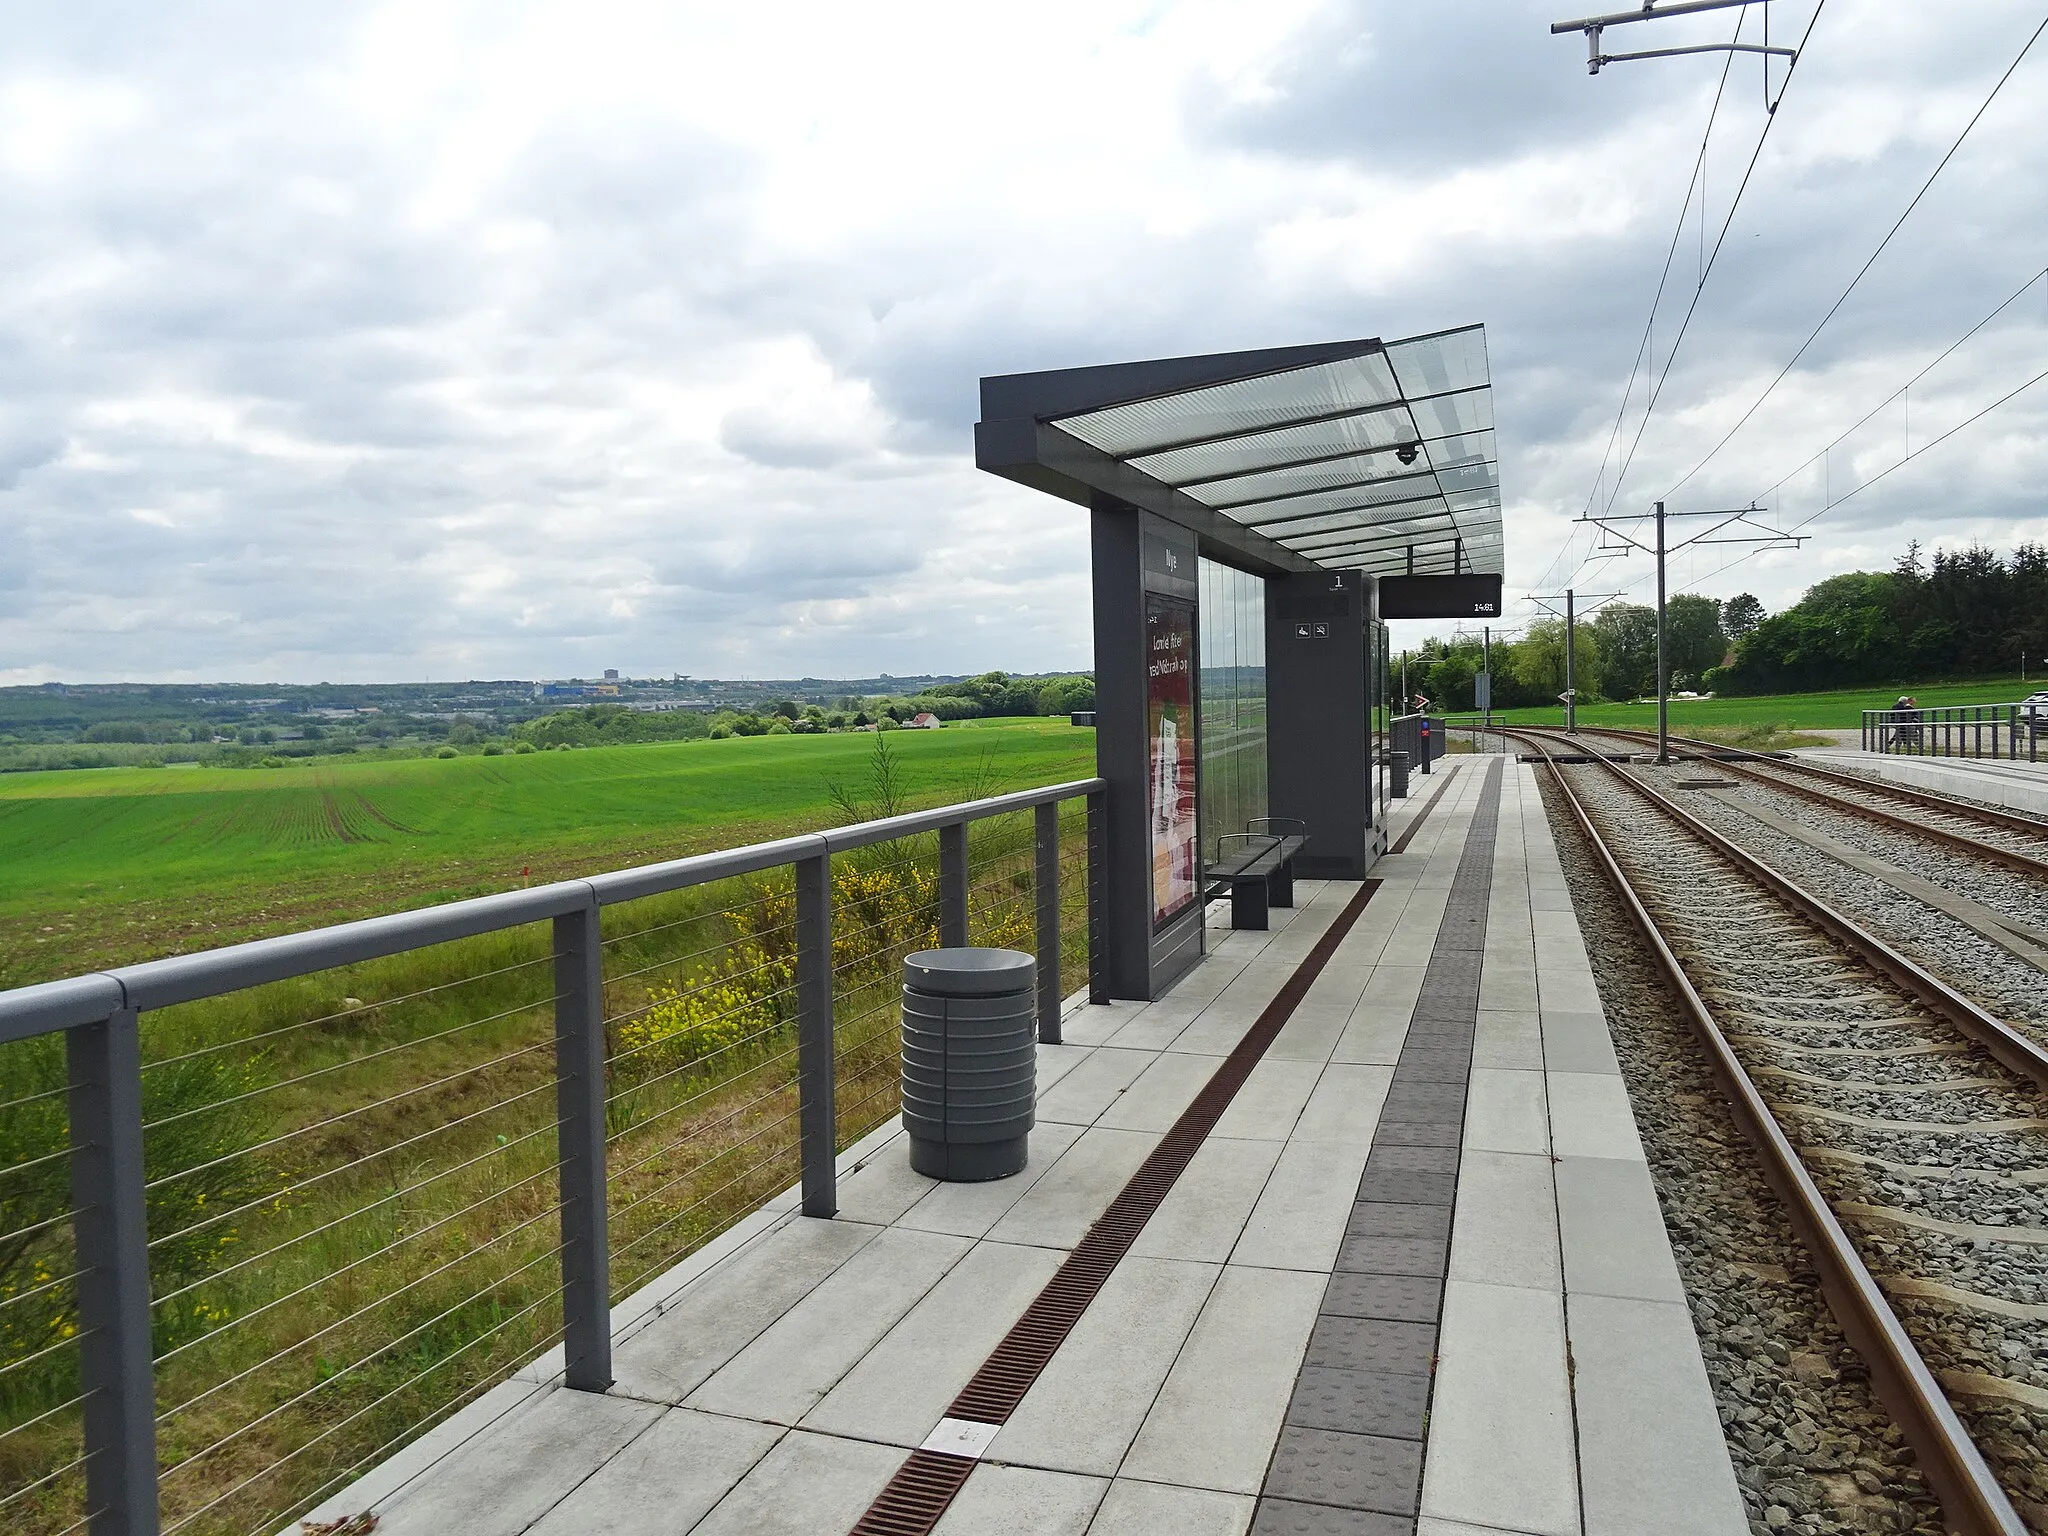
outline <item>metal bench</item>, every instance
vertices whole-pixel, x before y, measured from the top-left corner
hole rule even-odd
[[[1293,907],[1293,858],[1306,845],[1306,833],[1273,830],[1284,822],[1300,828],[1303,824],[1286,818],[1256,818],[1251,824],[1256,830],[1219,836],[1217,860],[1206,868],[1207,898],[1216,900],[1227,894],[1231,901],[1231,928],[1264,932],[1269,926],[1269,909]],[[1226,852],[1226,845],[1241,842],[1244,847]]]

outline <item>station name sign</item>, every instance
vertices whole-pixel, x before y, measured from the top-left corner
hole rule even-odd
[[[1384,619],[1498,619],[1502,613],[1503,577],[1499,574],[1470,574],[1448,575],[1389,575],[1378,578],[1379,618]]]

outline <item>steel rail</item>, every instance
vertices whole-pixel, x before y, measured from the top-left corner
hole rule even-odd
[[[1649,911],[1552,756],[1548,739],[1525,731],[1502,732],[1536,746],[1595,857],[1680,1003],[1740,1126],[1760,1155],[1765,1171],[1818,1274],[1833,1315],[1869,1369],[1874,1390],[1900,1426],[1941,1503],[1947,1528],[1959,1536],[2027,1536],[2028,1530],[1925,1361]],[[1631,776],[1609,762],[1610,774],[1640,789]],[[1699,826],[1689,815],[1671,806],[1680,821]]]
[[[1710,753],[1718,764],[1782,785],[1796,793],[1807,794],[1807,788],[1758,772],[1749,765],[1760,763],[1867,793],[1894,798],[1924,808],[2048,840],[2048,821],[1965,801],[1936,792],[1917,789],[1829,769],[1798,759],[1676,735],[1667,737],[1671,744],[1691,749],[1689,755],[1700,757]],[[2048,874],[2048,862],[1955,836],[1894,818],[1894,822],[1959,844],[1987,856],[2020,860],[2031,873]],[[1639,742],[1654,741],[1653,734],[1615,727],[1587,727],[1583,729]],[[1872,807],[1850,806],[1847,802],[1830,799],[1823,803],[1868,814],[1885,815]]]
[[[2048,1048],[1989,1012],[1846,915],[1798,885],[1718,831],[1614,763],[1602,760],[1601,764],[1615,778],[1736,867],[1990,1052],[2002,1064],[2048,1094]]]

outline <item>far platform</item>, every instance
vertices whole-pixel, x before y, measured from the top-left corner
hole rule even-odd
[[[1869,772],[1905,786],[1970,798],[2040,816],[2048,816],[2048,741],[2043,741],[2041,761],[1937,757],[1900,753],[1871,753],[1849,747],[1799,749],[1794,755],[1821,765]]]
[[[1497,757],[1464,759],[1418,779],[1393,829],[1416,834],[1372,869],[1378,885],[1182,1176],[1008,1421],[991,1433],[939,1533],[1375,1536],[1746,1536],[1748,1528],[1677,1272],[1531,767]],[[844,1536],[935,1427],[967,1380],[1358,894],[1358,885],[1304,881],[1269,933],[1210,931],[1211,954],[1161,1001],[1070,1010],[1064,1045],[1040,1048],[1040,1113],[1026,1172],[998,1183],[940,1185],[911,1173],[900,1131],[888,1126],[845,1155],[838,1218],[802,1219],[785,1195],[615,1311],[617,1384],[604,1396],[562,1389],[547,1356],[322,1507],[316,1519],[375,1511],[380,1536],[641,1536]]]

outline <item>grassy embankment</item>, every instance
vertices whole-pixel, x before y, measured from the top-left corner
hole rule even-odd
[[[269,1527],[543,1347],[556,1330],[551,1016],[547,932],[539,926],[155,1014],[144,1020],[154,1279],[167,1506],[198,1532]],[[0,808],[0,913],[44,942],[29,949],[41,975],[520,883],[687,852],[845,820],[825,781],[844,781],[875,812],[871,736],[783,738],[258,772],[115,770],[8,781]],[[614,1294],[624,1294],[796,1176],[788,883],[765,876],[633,904],[606,914]],[[35,1165],[33,1154],[62,1142],[61,1055],[46,1042],[0,1048],[8,1173],[0,1176],[0,1232],[51,1219],[51,1229],[0,1277],[0,1358],[0,1426],[47,1418],[0,1440],[0,1487],[22,1487],[77,1454],[73,1358],[61,1345],[73,1316],[62,1160]],[[893,971],[903,950],[933,942],[932,851],[927,838],[844,859],[836,870],[840,1139],[848,1142],[894,1111]],[[1046,721],[888,737],[900,774],[891,799],[922,804],[1087,774],[1093,734]],[[975,838],[975,940],[1029,942],[1029,817],[991,826]],[[9,1529],[56,1532],[80,1512],[75,1472],[7,1510]],[[1064,893],[1071,911],[1083,900],[1076,814]]]
[[[1755,746],[1794,744],[1789,738],[1806,733],[1859,729],[1862,710],[1890,708],[1901,689],[1865,689],[1821,693],[1670,701],[1669,725],[1676,732]],[[2025,684],[2016,679],[1930,685],[1909,690],[1923,707],[2016,702],[2042,683],[2038,680]],[[1578,709],[1580,725],[1655,729],[1656,707],[1654,701],[1590,704]],[[1494,711],[1496,719],[1511,723],[1562,725],[1562,707]],[[1809,744],[1832,738],[1808,736]]]

